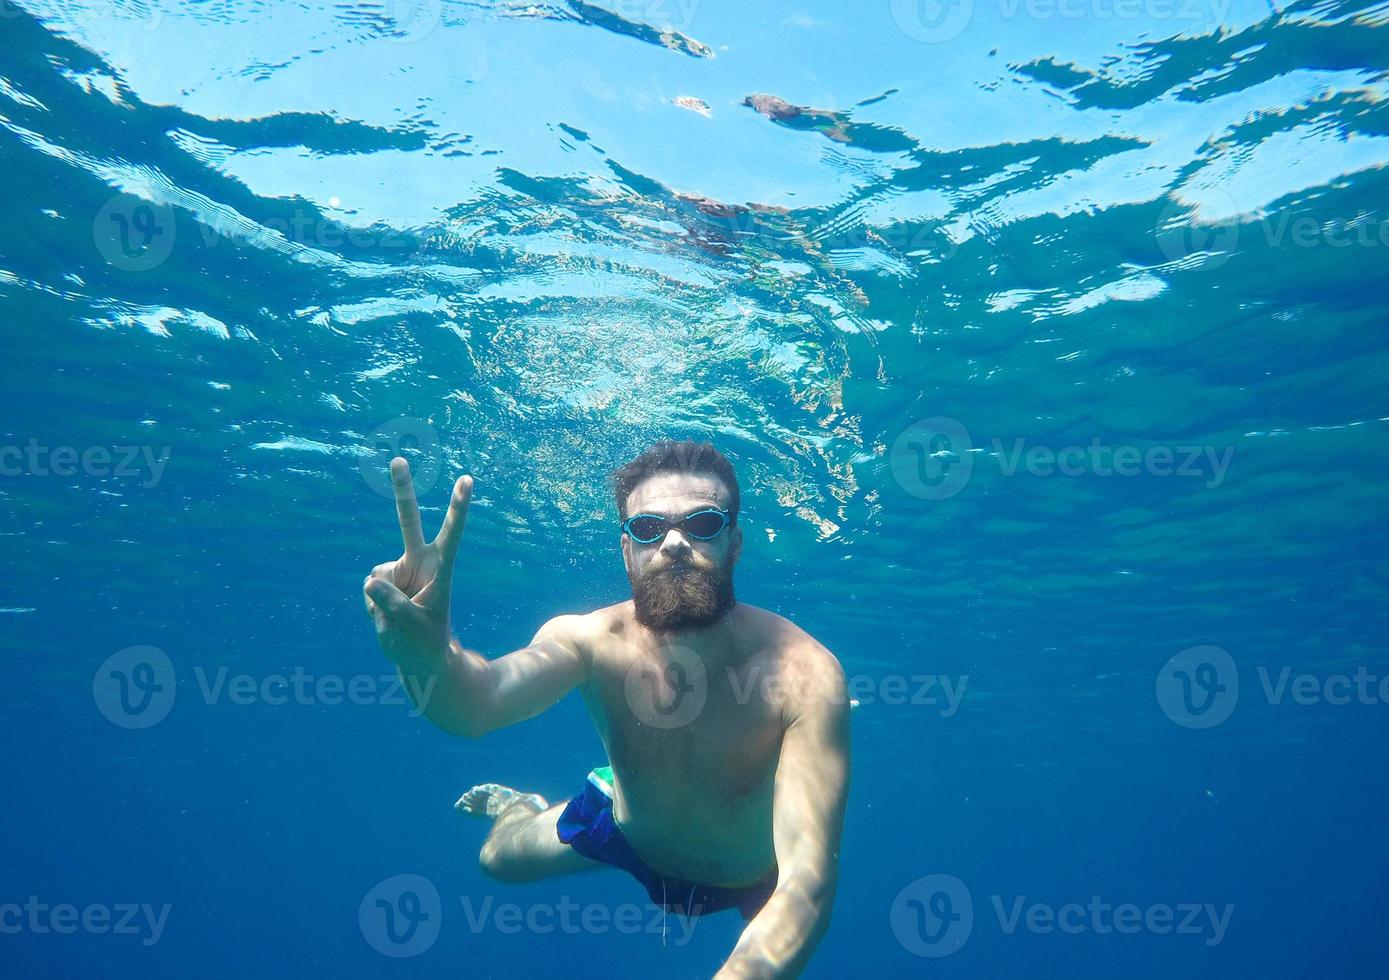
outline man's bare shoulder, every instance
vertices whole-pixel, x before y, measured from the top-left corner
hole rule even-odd
[[[741,620],[737,625],[751,637],[778,650],[787,652],[799,658],[825,658],[835,660],[834,656],[808,632],[787,618],[771,611],[739,601],[735,609]]]
[[[780,614],[739,602],[738,608],[746,618],[749,636],[775,665],[779,673],[820,680],[832,686],[842,684],[844,675],[841,664],[834,654],[805,630]]]
[[[555,639],[587,651],[625,635],[634,623],[633,604],[630,600],[583,613],[558,615],[547,621],[536,634],[536,640]]]

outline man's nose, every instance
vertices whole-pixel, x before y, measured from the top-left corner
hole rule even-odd
[[[665,537],[660,548],[660,552],[669,558],[679,557],[692,551],[689,541],[680,530],[672,528]]]

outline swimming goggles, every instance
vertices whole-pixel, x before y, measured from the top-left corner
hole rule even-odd
[[[710,540],[718,536],[733,520],[727,512],[716,509],[707,509],[692,513],[675,522],[654,514],[638,514],[630,517],[622,523],[621,529],[635,541],[642,544],[650,544],[662,539],[671,529],[678,529],[685,535],[700,540]]]

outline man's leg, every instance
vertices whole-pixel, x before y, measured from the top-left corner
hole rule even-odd
[[[483,784],[468,791],[455,805],[461,812],[494,818],[494,824],[480,851],[480,863],[485,872],[496,879],[508,882],[525,882],[547,877],[603,867],[600,863],[583,856],[558,839],[556,824],[568,801],[550,807],[537,794],[523,794],[495,784]]]

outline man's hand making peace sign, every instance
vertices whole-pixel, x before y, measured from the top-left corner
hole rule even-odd
[[[406,671],[440,669],[450,648],[450,594],[453,568],[466,521],[472,490],[472,477],[463,475],[456,481],[441,531],[431,543],[424,542],[421,519],[408,463],[399,456],[391,461],[391,473],[404,551],[399,559],[376,566],[364,583],[365,606],[373,618],[381,646],[391,660]]]
[[[397,457],[390,465],[404,552],[399,559],[376,566],[364,584],[365,606],[375,622],[380,646],[396,665],[415,704],[434,724],[451,733],[472,738],[530,717],[550,707],[584,678],[586,667],[571,632],[581,617],[560,616],[543,625],[526,648],[491,661],[462,647],[450,634],[450,598],[452,575],[466,521],[473,485],[470,475],[456,480],[443,526],[433,542],[426,544],[408,463]]]

